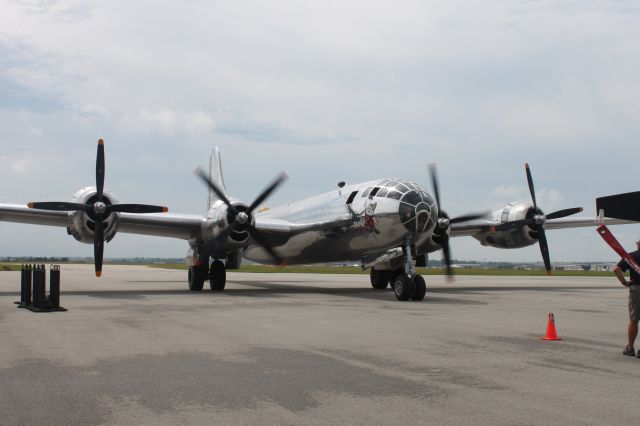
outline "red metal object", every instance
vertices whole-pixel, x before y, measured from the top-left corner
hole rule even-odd
[[[640,274],[640,265],[629,255],[618,241],[604,224],[597,227],[598,233],[604,240],[617,254],[621,256],[630,267],[635,270],[636,273]]]

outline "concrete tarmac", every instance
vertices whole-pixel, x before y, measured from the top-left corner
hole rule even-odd
[[[423,302],[397,302],[391,291],[372,290],[365,275],[262,274],[228,273],[227,289],[222,293],[187,291],[186,272],[134,266],[105,265],[103,278],[95,279],[90,265],[62,265],[61,303],[69,312],[35,313],[16,308],[13,302],[19,299],[20,272],[0,272],[0,425],[65,424],[170,425],[181,424],[434,424],[445,425],[480,424],[639,425],[640,358],[622,356],[628,319],[627,292],[614,278],[523,277],[459,277],[450,285],[441,277],[427,277],[427,296]],[[563,341],[543,341],[549,311],[555,314],[557,331]]]

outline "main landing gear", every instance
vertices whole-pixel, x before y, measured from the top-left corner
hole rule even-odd
[[[397,299],[403,301],[411,300],[415,301],[419,301],[424,299],[426,292],[426,281],[419,275],[415,274],[411,277],[407,274],[403,272],[402,268],[394,270],[377,270],[372,266],[370,273],[371,286],[375,289],[382,290],[387,288],[390,285]]]
[[[220,260],[216,260],[212,263],[210,269],[208,266],[208,262],[201,262],[201,265],[189,267],[188,276],[189,289],[192,291],[202,291],[205,281],[209,279],[211,291],[220,291],[224,290],[226,282],[226,268],[224,263]]]

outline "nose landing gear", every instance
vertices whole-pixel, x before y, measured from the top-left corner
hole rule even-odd
[[[394,278],[392,285],[396,298],[401,301],[405,301],[410,300],[415,301],[419,301],[424,299],[426,292],[426,281],[419,275],[414,275],[410,278],[406,273],[401,273]]]
[[[414,301],[419,301],[424,299],[426,292],[426,285],[425,281],[421,276],[416,274],[416,262],[414,259],[415,248],[412,243],[412,237],[408,236],[403,247],[402,258],[396,258],[396,262],[391,262],[385,266],[390,269],[378,269],[374,266],[371,267],[370,276],[371,284],[374,289],[386,289],[389,283],[397,299],[401,301],[413,300]]]

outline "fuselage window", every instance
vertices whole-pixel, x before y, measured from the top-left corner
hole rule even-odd
[[[384,180],[377,185],[381,187],[382,187],[387,185],[390,181],[389,179],[386,179]]]
[[[387,189],[389,188],[382,188],[377,192],[376,197],[385,197],[389,190]]]
[[[362,197],[367,197],[372,188],[373,187],[370,187],[368,188],[363,192]]]
[[[371,197],[375,197],[378,192],[381,189],[378,187],[374,187],[370,194]]]
[[[356,195],[358,191],[353,191],[349,196],[346,202],[346,204],[351,204]]]

